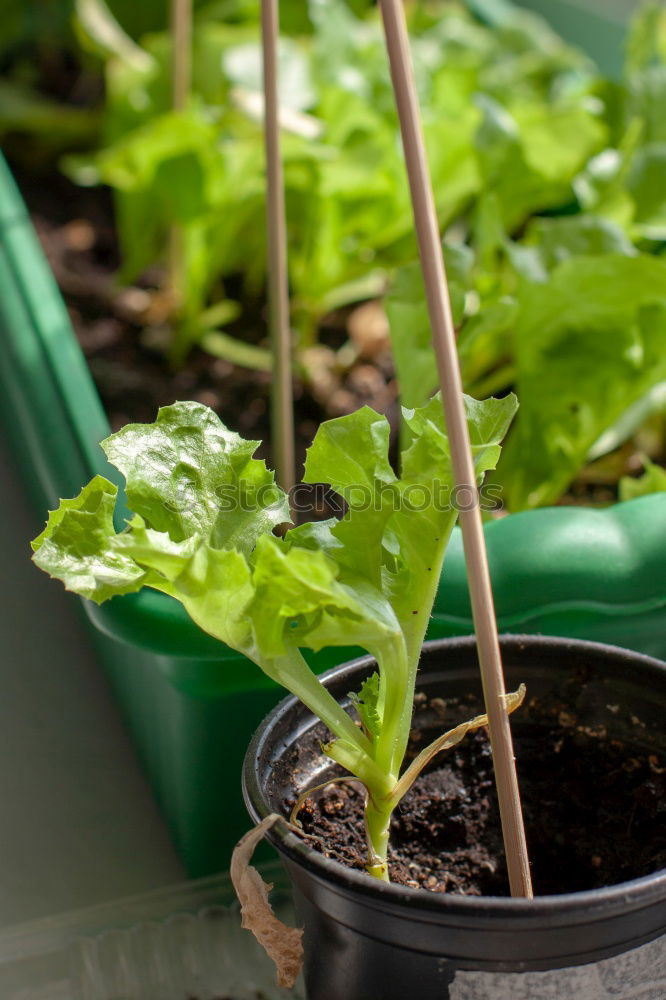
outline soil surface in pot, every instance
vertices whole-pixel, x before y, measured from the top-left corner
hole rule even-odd
[[[646,748],[644,723],[618,705],[605,706],[605,711],[622,720],[625,739],[610,738],[605,724],[585,725],[565,702],[540,703],[529,698],[514,717],[513,729],[535,894],[545,895],[594,889],[649,874],[666,866],[666,769],[664,756]],[[462,744],[442,756],[420,777],[394,814],[391,834],[390,875],[393,882],[432,891],[473,895],[507,895],[508,888],[488,735],[485,729],[466,737]],[[307,799],[298,817],[314,849],[353,868],[364,869],[365,857],[361,789],[349,784],[331,786]],[[412,757],[443,731],[483,710],[475,697],[427,701],[425,695],[417,695],[410,751]],[[313,757],[320,760],[321,727],[293,751],[289,767],[308,773]]]

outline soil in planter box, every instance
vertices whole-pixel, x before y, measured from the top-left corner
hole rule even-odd
[[[38,235],[62,293],[73,325],[114,432],[127,423],[154,421],[158,407],[189,398],[211,406],[229,427],[244,436],[264,442],[257,454],[270,462],[270,373],[253,370],[213,357],[195,345],[182,365],[174,370],[165,356],[170,341],[169,304],[161,289],[165,275],[157,268],[145,273],[130,287],[119,286],[115,278],[121,262],[110,194],[106,188],[78,188],[57,172],[39,177],[13,164],[19,185]],[[319,342],[305,355],[303,373],[294,380],[297,459],[301,462],[321,420],[347,414],[366,404],[388,415],[397,442],[398,418],[397,390],[385,321],[378,306],[364,306],[351,323],[356,337],[349,340],[349,319],[354,309],[339,310],[326,317],[318,333]],[[242,343],[267,346],[267,318],[263,298],[247,299],[240,279],[226,283],[229,296],[242,302],[242,316],[223,329]]]
[[[513,729],[535,893],[544,895],[592,889],[643,876],[666,867],[666,759],[641,745],[645,726],[638,718],[626,716],[627,740],[610,739],[604,725],[584,725],[567,704],[530,702],[514,716]],[[457,748],[442,755],[415,784],[394,815],[391,829],[390,872],[391,881],[432,891],[473,895],[507,895],[508,887],[487,731],[481,730],[468,737]],[[315,849],[353,868],[364,869],[365,853],[362,816],[362,792],[354,785],[332,785],[307,801],[298,816]],[[410,751],[412,756],[443,731],[483,710],[475,698],[427,701],[418,694]],[[300,747],[292,764],[307,772],[312,755],[321,756],[317,744]],[[606,712],[625,714],[621,706],[606,706]]]

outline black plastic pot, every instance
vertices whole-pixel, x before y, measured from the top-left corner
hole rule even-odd
[[[278,825],[269,835],[293,882],[296,906],[305,929],[305,978],[308,1000],[491,1000],[557,1000],[575,994],[578,1000],[662,1000],[666,995],[666,871],[606,888],[526,900],[497,897],[446,896],[377,881],[316,853],[300,838]],[[666,745],[662,724],[666,714],[666,664],[620,648],[575,640],[515,636],[501,639],[508,687],[526,682],[529,696],[560,696],[569,678],[584,669],[587,682],[575,709],[583,723],[588,708],[593,722],[606,724],[610,737],[628,738],[626,718],[631,713],[645,724],[640,741],[632,731],[630,742],[663,751]],[[276,777],[315,724],[312,715],[292,696],[272,711],[255,735],[246,757],[243,779],[246,804],[255,822],[272,812],[284,812],[284,799],[321,781],[329,765],[322,759],[311,768],[299,766],[288,788],[286,779]],[[474,641],[467,638],[432,641],[424,647],[419,688],[430,695],[444,698],[480,690]],[[340,701],[357,688],[375,664],[369,657],[340,666],[324,676],[324,683]],[[602,720],[598,709],[620,704],[623,711],[606,710]],[[516,734],[521,724],[517,714],[513,723]]]

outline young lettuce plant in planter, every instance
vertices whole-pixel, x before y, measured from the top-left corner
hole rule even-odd
[[[298,525],[280,536],[273,531],[290,520],[289,500],[263,462],[252,457],[258,443],[244,440],[224,427],[213,412],[199,403],[178,403],[160,410],[155,424],[126,426],[101,444],[109,460],[125,476],[127,501],[133,516],[119,533],[113,524],[118,488],[99,475],[50,515],[46,528],[33,543],[35,563],[77,593],[98,602],[148,586],[178,599],[201,628],[243,654],[304,703],[333,735],[324,752],[366,787],[367,872],[388,881],[387,852],[390,816],[424,766],[439,751],[488,721],[482,715],[436,740],[401,774],[410,731],[417,668],[447,544],[458,514],[440,399],[434,397],[425,407],[404,412],[409,434],[398,477],[389,463],[389,423],[368,407],[321,425],[307,456],[305,482],[330,484],[349,507],[343,519]],[[373,655],[378,668],[353,698],[362,725],[358,726],[311,671],[300,649],[353,644]],[[518,406],[515,398],[465,400],[478,480],[497,463],[501,441]],[[516,708],[523,694],[507,696],[508,708]]]
[[[74,500],[63,500],[34,544],[36,563],[78,593],[98,602],[148,586],[177,598],[203,629],[244,654],[293,694],[268,717],[249,748],[244,778],[248,805],[260,826],[323,777],[331,777],[334,761],[366,786],[367,868],[372,878],[317,853],[284,822],[267,833],[287,865],[304,925],[305,976],[309,1000],[401,1000],[417,991],[420,1000],[495,1000],[575,995],[584,1000],[654,1000],[666,991],[666,876],[654,838],[663,768],[666,670],[658,661],[626,651],[575,640],[517,637],[502,641],[508,681],[529,682],[528,752],[519,759],[536,770],[531,819],[544,813],[539,839],[553,845],[539,860],[550,871],[567,873],[585,825],[577,825],[596,789],[612,814],[624,852],[607,881],[593,881],[597,849],[578,883],[565,878],[537,900],[424,892],[385,881],[388,820],[407,785],[426,759],[486,720],[482,715],[438,738],[405,770],[401,769],[410,724],[417,664],[448,538],[456,518],[450,465],[439,400],[404,414],[408,429],[398,477],[388,461],[388,423],[368,407],[321,426],[307,457],[306,481],[330,483],[349,507],[342,520],[306,524],[275,534],[289,519],[289,501],[263,463],[252,458],[257,443],[242,440],[199,403],[179,403],[161,410],[155,424],[127,426],[102,444],[110,460],[125,475],[127,500],[133,515],[123,530],[116,531],[117,488],[98,476]],[[420,689],[463,705],[479,679],[471,638],[427,643],[421,656]],[[465,402],[478,477],[496,464],[503,436],[516,408],[515,398]],[[366,648],[371,656],[337,668],[320,681],[309,669],[300,649],[353,644]],[[292,982],[300,954],[300,931],[285,940],[284,929],[269,923],[263,938]],[[322,724],[332,735],[313,770],[301,765],[300,750],[308,744],[318,755]],[[541,777],[554,770],[550,799],[565,804],[566,817],[551,824],[552,802],[541,796]],[[589,776],[591,756],[605,732],[614,757]],[[534,701],[544,704],[554,751],[539,755],[545,727],[532,714]],[[640,783],[621,799],[615,789],[637,766]],[[354,689],[360,727],[343,707],[348,691]],[[566,739],[571,752],[556,772],[559,748]],[[580,760],[578,785],[576,799],[570,771]],[[649,825],[653,836],[645,856],[644,834]],[[509,710],[520,701],[521,691],[507,699]],[[600,838],[599,855],[610,846]]]

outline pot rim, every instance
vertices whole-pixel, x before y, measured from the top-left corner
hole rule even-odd
[[[596,889],[554,895],[538,896],[531,900],[507,896],[474,896],[437,894],[393,883],[383,883],[361,871],[349,868],[318,853],[287,827],[286,822],[275,826],[265,834],[269,842],[292,861],[304,867],[311,873],[339,890],[353,890],[370,902],[374,899],[384,907],[388,904],[459,918],[486,916],[493,919],[545,916],[555,920],[583,910],[588,918],[596,909],[608,916],[610,910],[636,907],[666,899],[666,869],[635,879]],[[262,821],[271,811],[257,777],[255,763],[269,739],[270,732],[283,716],[302,703],[294,695],[288,695],[266,717],[256,731],[248,748],[243,767],[242,784],[244,801],[254,822]],[[576,648],[634,662],[666,678],[666,663],[650,656],[617,646],[585,640],[537,635],[501,634],[500,639],[501,648],[547,647]],[[430,650],[473,647],[477,642],[473,635],[425,641],[423,648]],[[323,682],[375,662],[373,656],[367,655],[341,664],[319,675]]]

